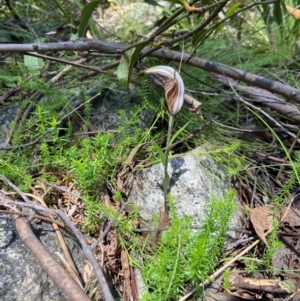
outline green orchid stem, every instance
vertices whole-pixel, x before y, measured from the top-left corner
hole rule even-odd
[[[171,145],[170,144],[171,137],[174,120],[174,116],[170,114],[169,115],[168,133],[167,136],[167,143],[165,151],[164,171],[164,178],[163,182],[164,194],[164,205],[165,213],[168,213],[167,198],[168,191],[170,180],[170,178],[167,170],[168,166],[168,159]]]

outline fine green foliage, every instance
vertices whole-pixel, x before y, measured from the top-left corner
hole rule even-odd
[[[292,189],[293,188],[300,185],[300,178],[299,174],[300,170],[300,155],[299,151],[295,151],[293,158],[292,158],[290,153],[280,138],[275,132],[262,117],[259,116],[258,113],[254,112],[252,113],[257,116],[272,133],[276,139],[277,140],[290,164],[291,170],[289,174],[289,178],[285,184],[274,199],[273,202],[275,205],[280,206]]]
[[[49,143],[44,140],[38,147],[39,154],[34,163],[30,163],[28,156],[29,149],[22,154],[19,150],[12,152],[7,156],[3,156],[0,161],[1,172],[9,178],[14,178],[15,183],[25,190],[28,190],[33,181],[30,174],[32,170],[43,168],[44,172],[41,176],[44,180],[51,182],[61,178],[63,172],[67,174],[69,178],[75,181],[83,196],[84,200],[86,215],[86,223],[85,227],[86,231],[93,231],[94,226],[102,220],[103,216],[114,217],[116,213],[112,208],[108,208],[97,200],[103,188],[103,183],[106,181],[112,182],[114,179],[116,168],[126,159],[127,153],[131,146],[139,143],[142,138],[142,131],[137,128],[131,136],[126,129],[122,126],[114,133],[107,133],[99,134],[93,137],[75,140],[70,144],[63,138],[58,137],[56,123],[54,120],[53,129],[51,132],[53,140]],[[46,129],[42,122],[37,124],[37,129],[41,135],[45,133]],[[38,106],[37,113],[40,117],[44,116]],[[123,118],[126,128],[128,128],[127,121]],[[99,218],[99,212],[101,212],[101,218]],[[132,119],[131,126],[134,126]],[[54,140],[57,144],[52,144]]]
[[[279,222],[276,220],[274,220],[272,226],[273,230],[271,234],[269,235],[267,239],[269,246],[269,247],[265,249],[264,257],[264,262],[266,266],[268,271],[272,274],[277,274],[275,273],[279,271],[274,271],[274,267],[273,266],[272,261],[276,252],[279,249],[285,245],[280,241],[279,242],[277,233],[279,229]]]
[[[34,106],[31,118],[19,129],[15,128],[13,139],[13,145],[21,145],[37,139],[37,143],[25,148],[16,149],[1,156],[0,161],[1,172],[10,179],[24,191],[29,191],[31,186],[40,180],[53,183],[64,178],[74,181],[84,199],[84,206],[86,217],[85,230],[93,232],[95,225],[102,221],[107,217],[114,218],[116,214],[115,210],[108,208],[99,201],[99,197],[103,189],[105,182],[115,183],[116,170],[127,158],[128,154],[132,148],[146,140],[152,139],[151,134],[141,129],[139,116],[143,110],[143,106],[132,107],[129,115],[119,110],[119,127],[114,131],[104,131],[90,137],[84,134],[77,136],[72,134],[74,125],[70,121],[62,122],[65,115],[74,108],[68,105],[70,94],[57,90],[51,85],[47,85],[40,79],[33,77],[27,88],[43,91],[45,100]],[[91,108],[87,103],[83,111],[73,113],[74,118],[80,119],[82,131],[86,130],[90,121]],[[33,179],[33,174],[41,170],[44,171]],[[21,82],[22,86],[26,84]]]
[[[183,292],[185,283],[190,282],[196,285],[205,281],[218,263],[220,257],[222,252],[223,245],[231,218],[235,208],[234,201],[235,194],[231,190],[224,200],[220,200],[212,199],[210,203],[206,206],[206,216],[200,229],[196,231],[192,229],[192,223],[191,219],[187,217],[181,218],[178,217],[171,200],[171,208],[170,213],[171,223],[170,227],[167,231],[163,232],[161,242],[155,253],[145,260],[143,271],[144,278],[148,291],[143,297],[142,301],[155,300],[176,300]]]
[[[252,257],[243,257],[241,258],[245,264],[246,265],[245,269],[245,273],[248,277],[252,277],[256,274],[260,272],[262,272],[262,267],[264,267],[264,265],[263,260],[261,260],[254,258],[254,256]],[[264,269],[265,271],[265,268]]]
[[[23,155],[21,154],[17,157],[11,154],[10,154],[8,158],[0,158],[0,167],[1,173],[5,175],[6,177],[10,179],[14,179],[15,183],[18,183],[20,189],[25,191],[29,189],[33,182],[32,177],[28,174],[27,169],[28,169],[27,158]]]
[[[300,182],[299,174],[300,172],[300,151],[293,152],[293,157],[283,142],[273,129],[258,113],[254,112],[252,113],[259,118],[262,122],[272,133],[276,139],[287,159],[289,166],[289,177],[285,183],[277,193],[272,200],[272,203],[275,207],[275,213],[279,211],[277,210],[282,207],[282,203],[286,201],[290,194],[290,193],[294,188],[299,186]],[[279,249],[283,247],[283,242],[279,241],[277,233],[281,222],[274,218],[272,226],[272,232],[268,235],[267,239],[269,247],[265,249],[265,252],[263,258],[264,263],[267,271],[272,275],[277,274],[273,267],[272,262],[274,256]],[[252,269],[248,265],[247,269]]]
[[[276,206],[280,206],[286,199],[289,194],[295,187],[299,187],[299,183],[300,165],[300,153],[298,150],[293,157],[292,161],[291,162],[293,169],[293,170],[289,172],[289,177],[284,186],[278,192],[273,201],[273,202]]]

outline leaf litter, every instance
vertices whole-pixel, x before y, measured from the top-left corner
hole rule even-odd
[[[271,229],[273,220],[273,216],[274,210],[273,212],[274,207],[270,205],[266,205],[264,206],[258,207],[251,210],[250,219],[257,235],[261,238],[264,243],[268,246],[268,243],[265,237],[265,232]]]

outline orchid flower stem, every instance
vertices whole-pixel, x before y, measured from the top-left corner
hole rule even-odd
[[[168,158],[171,145],[171,137],[172,129],[174,121],[174,117],[181,109],[183,105],[184,101],[184,93],[185,89],[183,80],[177,71],[173,68],[169,66],[162,65],[160,66],[155,66],[146,69],[142,71],[147,74],[158,74],[161,78],[161,83],[163,84],[165,92],[165,96],[167,104],[169,118],[169,122],[166,148],[164,158],[162,158],[163,154],[160,153],[161,157],[164,162],[162,162],[164,166],[163,190],[164,194],[164,212],[167,216],[168,214],[167,197],[170,180],[170,178],[167,170],[168,166]]]
[[[167,197],[170,180],[170,178],[167,170],[168,166],[168,160],[170,149],[170,143],[172,131],[174,120],[174,116],[170,114],[169,115],[168,133],[167,136],[167,143],[165,151],[164,173],[163,187],[164,189],[164,205],[165,213],[169,214],[168,213],[167,202]]]

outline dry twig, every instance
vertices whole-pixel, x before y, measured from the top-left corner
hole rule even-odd
[[[18,232],[20,237],[24,243],[32,253],[49,276],[52,280],[62,291],[69,301],[90,301],[90,299],[79,286],[70,276],[58,263],[52,256],[49,252],[43,245],[36,237],[32,231],[29,220],[24,217],[20,217],[16,215],[14,217],[16,228]]]
[[[87,260],[90,262],[93,268],[98,279],[99,284],[100,284],[105,301],[114,301],[113,297],[106,279],[91,249],[84,238],[82,234],[76,227],[64,212],[60,210],[56,210],[57,213],[76,236],[82,247],[82,251]]]
[[[208,72],[224,75],[225,76],[269,91],[283,96],[300,104],[300,90],[297,89],[277,81],[274,81],[268,78],[254,74],[215,62],[196,57],[191,57],[191,55],[180,51],[173,51],[165,48],[154,50],[152,53],[153,48],[144,48],[140,55],[148,54],[149,56],[172,60],[183,63],[200,68]],[[0,52],[22,53],[35,52],[43,53],[51,51],[97,51],[104,54],[119,54],[128,49],[129,45],[118,43],[112,43],[91,39],[79,39],[75,41],[66,41],[54,43],[38,44],[0,44]],[[110,67],[114,67],[119,64],[119,61],[111,63]],[[106,70],[107,68],[101,68],[101,70]]]

